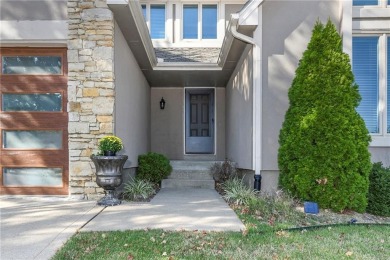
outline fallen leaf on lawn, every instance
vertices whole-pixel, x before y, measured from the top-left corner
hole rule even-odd
[[[381,243],[385,243],[385,240],[383,239],[380,240]]]
[[[166,242],[168,241],[164,240],[160,243],[162,244],[166,244]]]
[[[134,255],[133,257],[130,253],[127,258],[127,260],[133,260],[134,259]]]
[[[101,234],[102,238],[106,238],[106,234],[102,234],[102,236]]]
[[[124,244],[124,247],[127,247],[128,245],[129,244]]]
[[[277,231],[276,234],[277,236],[284,237],[289,237],[289,236],[288,232],[284,231]]]
[[[149,239],[153,242],[155,242],[155,239],[156,238],[152,237]]]
[[[346,256],[352,256],[353,254],[353,252],[352,251],[348,251],[347,253],[346,251]]]
[[[174,260],[174,258],[175,257],[171,256],[167,259],[170,260]]]
[[[162,256],[167,256],[167,253],[165,252],[163,252]]]

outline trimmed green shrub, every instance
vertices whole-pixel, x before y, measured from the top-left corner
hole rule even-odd
[[[303,200],[315,201],[323,208],[330,208],[336,211],[351,209],[362,213],[367,207],[368,179],[371,168],[370,154],[367,148],[371,139],[363,120],[356,110],[361,98],[352,71],[348,54],[342,53],[342,41],[334,25],[329,21],[325,26],[318,21],[314,27],[312,37],[296,71],[296,75],[288,94],[290,103],[279,137],[280,148],[279,146],[278,160],[280,171],[280,184],[283,189],[290,191],[293,196]]]
[[[374,163],[369,179],[370,181],[368,197],[368,201],[367,212],[377,215],[384,216],[390,216],[390,167],[386,168],[380,163]]]
[[[162,179],[166,178],[170,174],[172,170],[172,166],[170,165],[170,161],[163,155],[158,153],[150,152],[144,155],[139,155],[138,160],[138,168],[136,178],[149,181],[153,183],[158,184]]]
[[[133,201],[138,201],[147,199],[152,196],[155,192],[154,186],[150,181],[139,179],[133,179],[131,180],[125,184],[123,194],[124,198]]]

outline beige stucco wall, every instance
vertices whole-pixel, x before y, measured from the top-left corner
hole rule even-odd
[[[66,42],[68,38],[68,26],[67,21],[68,15],[67,4],[67,0],[42,0],[28,1],[6,0],[1,0],[0,5],[0,43],[4,46],[18,46],[19,43],[22,46],[66,46]]]
[[[184,102],[185,88],[181,87],[160,88],[156,87],[151,89],[151,151],[165,154],[169,159],[176,160],[188,159],[190,158],[185,156],[184,147],[184,123],[185,117],[184,108],[185,110]],[[215,88],[216,104],[215,106],[216,110],[216,156],[212,157],[213,159],[222,160],[225,158],[225,88]],[[161,111],[159,103],[162,97],[163,97],[166,102],[165,109]]]
[[[325,24],[329,17],[339,28],[339,1],[265,1],[263,7],[261,24],[263,24],[262,33],[263,42],[262,49],[262,55],[263,61],[262,65],[263,79],[262,84],[263,92],[262,143],[262,171],[269,173],[278,170],[277,156],[279,147],[278,140],[279,132],[289,105],[288,96],[288,89],[290,88],[299,61],[311,37],[311,33],[315,23],[319,19]]]
[[[151,88],[151,151],[165,154],[170,159],[183,159],[184,149],[184,111],[183,113],[184,105],[184,88],[176,87],[170,88]],[[162,97],[163,97],[166,102],[165,109],[161,111],[159,103]]]
[[[150,151],[150,88],[131,51],[118,25],[115,24],[114,70],[116,91],[115,94],[115,106],[114,133],[123,140],[124,148],[121,153],[129,155],[129,158],[125,167],[134,167],[138,166],[137,161],[138,155]]]
[[[251,46],[248,45],[229,81],[226,87],[226,157],[230,160],[236,162],[239,168],[248,169],[253,169],[252,162],[252,147],[253,143],[252,128],[252,103],[253,99],[252,94],[253,93],[252,88],[252,53]]]
[[[384,166],[390,167],[390,151],[389,147],[370,147],[371,157],[371,161],[374,162],[382,162]]]

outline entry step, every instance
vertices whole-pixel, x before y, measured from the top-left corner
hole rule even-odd
[[[218,161],[211,161],[191,160],[193,161],[185,160],[173,160],[170,162],[172,167],[172,171],[168,178],[163,180],[161,184],[162,188],[174,188],[183,187],[200,188],[215,189],[215,182],[209,169]]]

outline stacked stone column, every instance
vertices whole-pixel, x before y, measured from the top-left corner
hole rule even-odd
[[[73,198],[91,198],[104,191],[96,185],[93,162],[89,158],[92,153],[97,153],[98,140],[104,136],[113,134],[114,119],[113,115],[114,107],[114,93],[115,89],[113,60],[114,54],[114,23],[113,14],[108,8],[105,0],[68,0],[68,19],[69,23],[68,44],[68,102],[69,124],[68,128],[69,134],[69,163],[70,193]]]

